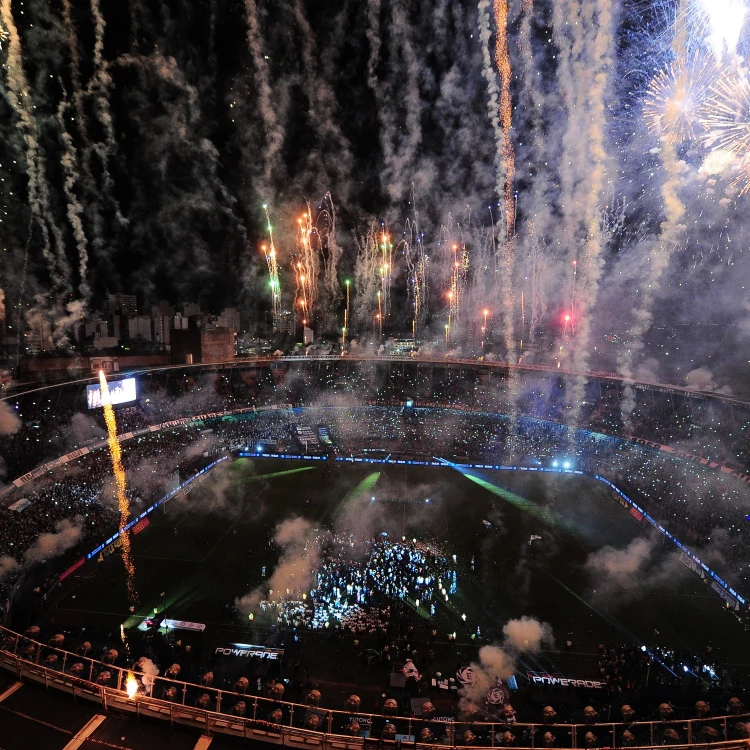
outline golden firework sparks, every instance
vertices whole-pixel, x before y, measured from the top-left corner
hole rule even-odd
[[[117,426],[107,381],[104,373],[101,369],[99,375],[101,391],[101,397],[108,434],[108,442],[112,463],[116,495],[120,517],[119,527],[120,533],[119,539],[122,558],[127,575],[127,582],[128,596],[131,603],[137,603],[138,599],[134,584],[135,568],[131,557],[129,532],[123,531],[129,520],[129,502],[126,495],[126,477],[122,462],[121,446],[117,436]]]

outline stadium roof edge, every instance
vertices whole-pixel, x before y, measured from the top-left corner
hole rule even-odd
[[[369,362],[387,364],[403,363],[450,366],[454,365],[496,370],[513,370],[523,372],[537,372],[568,377],[581,377],[630,385],[637,388],[670,392],[694,398],[709,398],[750,408],[750,400],[714,391],[707,391],[669,384],[627,378],[612,372],[569,370],[545,365],[515,364],[499,361],[479,361],[475,359],[424,357],[349,355],[321,355],[317,356],[298,356],[238,358],[221,362],[192,364],[161,365],[153,367],[118,371],[118,376],[186,370],[203,371],[282,363],[335,362]],[[69,385],[95,383],[99,381],[97,376],[57,382],[22,390],[23,383],[17,389],[0,399],[6,401],[25,395]]]

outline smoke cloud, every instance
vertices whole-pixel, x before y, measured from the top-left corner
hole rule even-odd
[[[309,591],[320,560],[320,550],[314,539],[314,527],[306,518],[294,517],[283,521],[277,526],[273,540],[281,549],[281,557],[268,582],[246,595],[236,600],[235,604],[241,612],[248,613],[254,610],[262,599],[267,597],[273,600],[283,599],[294,592],[300,593]]]
[[[511,648],[518,652],[536,654],[545,646],[551,646],[554,640],[551,626],[547,623],[541,622],[535,619],[525,616],[519,619],[510,620],[502,629],[505,636],[505,648]]]
[[[42,562],[60,555],[76,545],[81,539],[83,535],[83,522],[80,518],[72,519],[64,519],[56,523],[56,532],[43,532],[25,554],[25,562],[30,563]]]
[[[604,576],[621,584],[628,583],[640,574],[649,561],[653,552],[654,546],[652,542],[645,538],[636,538],[628,546],[623,549],[607,546],[597,551],[588,557],[586,564],[588,570],[598,576]]]
[[[6,575],[20,567],[20,564],[16,560],[11,557],[7,555],[2,555],[0,558],[0,581]]]
[[[66,448],[75,448],[90,441],[107,437],[106,431],[91,417],[81,412],[76,412],[67,426],[61,428],[60,435],[60,442]]]
[[[505,680],[516,671],[518,657],[523,653],[536,654],[545,646],[551,646],[554,640],[551,625],[526,616],[506,622],[503,630],[505,637],[502,646],[496,645],[483,646],[478,653],[479,661],[471,663],[472,681],[460,689],[460,709],[467,713],[482,712],[486,706],[487,694],[495,685],[498,680]]]
[[[12,435],[20,430],[22,423],[15,411],[10,407],[8,403],[4,401],[0,401],[0,435]]]

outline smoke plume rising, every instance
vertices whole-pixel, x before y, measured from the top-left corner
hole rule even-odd
[[[283,520],[275,530],[274,541],[282,549],[279,562],[268,581],[248,594],[236,600],[235,604],[241,612],[248,613],[255,609],[260,601],[268,596],[272,600],[277,601],[296,593],[309,592],[320,557],[320,550],[314,539],[314,528],[310,521],[299,516]]]
[[[0,401],[0,435],[12,435],[20,430],[22,423],[15,411],[12,409],[6,401]]]
[[[44,561],[62,554],[77,544],[83,536],[83,519],[77,518],[75,519],[64,519],[56,523],[56,532],[42,532],[25,554],[25,561],[30,564]]]

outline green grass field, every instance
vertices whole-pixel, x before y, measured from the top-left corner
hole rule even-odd
[[[278,560],[278,551],[268,543],[280,521],[298,514],[316,526],[373,535],[381,533],[435,541],[447,555],[458,557],[458,589],[449,606],[439,606],[434,619],[408,609],[401,619],[402,628],[411,622],[417,630],[414,639],[433,651],[430,668],[448,673],[475,656],[479,644],[469,639],[479,626],[483,643],[501,639],[503,625],[511,618],[530,616],[551,624],[559,651],[539,658],[561,670],[587,677],[595,672],[597,643],[650,643],[655,627],[660,631],[659,641],[679,649],[703,650],[710,642],[718,659],[735,663],[748,663],[741,626],[699,580],[676,560],[675,552],[654,537],[650,562],[636,575],[611,578],[593,575],[585,568],[586,557],[607,545],[622,548],[648,531],[627,512],[604,485],[586,478],[566,475],[481,471],[460,473],[457,469],[376,465],[338,465],[330,475],[321,464],[269,459],[241,459],[228,463],[187,496],[175,498],[152,514],[150,526],[131,540],[140,604],[134,615],[129,614],[122,561],[118,554],[88,565],[52,593],[44,618],[53,617],[58,628],[97,628],[115,633],[123,623],[135,642],[136,626],[156,608],[171,618],[206,623],[205,634],[178,633],[194,647],[195,660],[205,660],[216,644],[284,642],[286,670],[298,662],[300,672],[330,686],[337,681],[341,693],[382,689],[388,669],[368,668],[355,658],[351,637],[334,642],[326,632],[303,633],[297,642],[288,634],[271,633],[258,618],[254,623],[226,607],[265,581]],[[456,631],[458,643],[447,643],[447,634]],[[569,638],[574,644],[569,654],[563,647]],[[439,635],[428,644],[433,626]],[[531,534],[543,537],[529,544]]]

